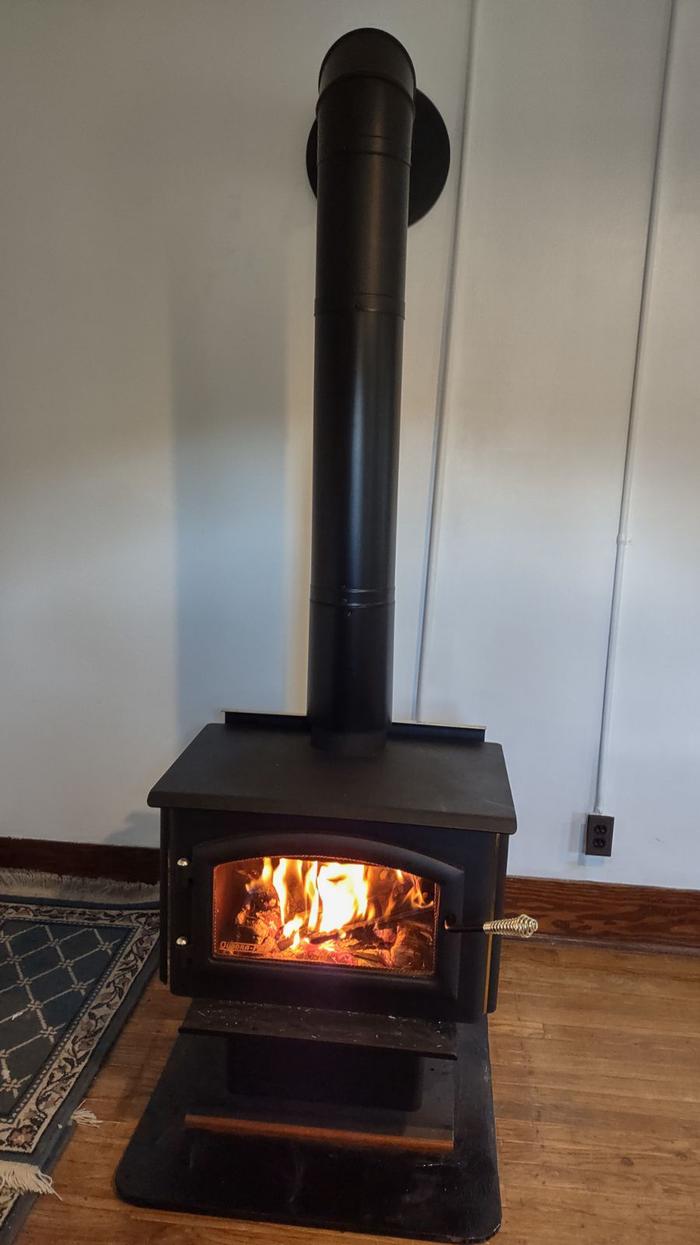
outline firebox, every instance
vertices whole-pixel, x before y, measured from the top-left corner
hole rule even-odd
[[[502,749],[479,728],[391,722],[398,436],[407,228],[435,203],[448,174],[449,141],[438,111],[416,88],[413,65],[401,43],[385,32],[365,28],[342,36],[321,63],[317,117],[307,148],[307,169],[317,197],[317,231],[312,562],[307,715],[301,716],[227,712],[223,723],[207,725],[150,792],[149,804],[161,810],[162,977],[173,992],[193,999],[169,1062],[116,1174],[120,1196],[137,1203],[220,1215],[448,1241],[483,1241],[499,1227],[500,1213],[486,1016],[496,1006],[501,936],[533,933],[534,920],[502,916],[508,845],[516,820]]]
[[[293,855],[254,857],[216,865],[213,872],[212,947],[214,957],[254,957],[259,961],[315,964],[356,969],[365,968],[412,977],[431,977],[435,972],[436,918],[439,905],[439,885],[436,881],[374,859],[374,844],[359,840],[350,845],[355,853],[350,859]],[[320,851],[318,842],[306,835],[306,842],[295,841],[292,851]]]

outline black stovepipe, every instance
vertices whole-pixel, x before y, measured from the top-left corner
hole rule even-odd
[[[313,520],[308,699],[312,741],[316,746],[351,755],[370,755],[382,749],[391,715],[399,420],[410,167],[416,78],[410,58],[400,43],[382,30],[362,29],[347,34],[332,46],[321,66],[317,112],[318,132],[317,239],[313,483]]]

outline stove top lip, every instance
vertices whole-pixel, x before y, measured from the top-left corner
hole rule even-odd
[[[484,741],[482,729],[395,723],[390,729],[385,750],[375,758],[338,757],[310,746],[306,719],[294,716],[228,713],[224,724],[207,724],[148,794],[150,807],[283,814],[359,822],[378,822],[510,834],[516,830],[516,815],[501,745]]]

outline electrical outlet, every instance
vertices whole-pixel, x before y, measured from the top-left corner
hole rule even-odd
[[[587,819],[584,853],[587,855],[604,856],[608,857],[612,856],[612,847],[614,820],[612,816],[590,814]]]

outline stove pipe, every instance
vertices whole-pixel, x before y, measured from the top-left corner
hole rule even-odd
[[[391,716],[396,518],[400,397],[410,166],[414,114],[415,74],[410,58],[398,40],[378,29],[361,29],[346,34],[331,47],[321,66],[317,112],[317,234],[312,556],[308,696],[312,744],[347,755],[371,755],[382,750]]]

